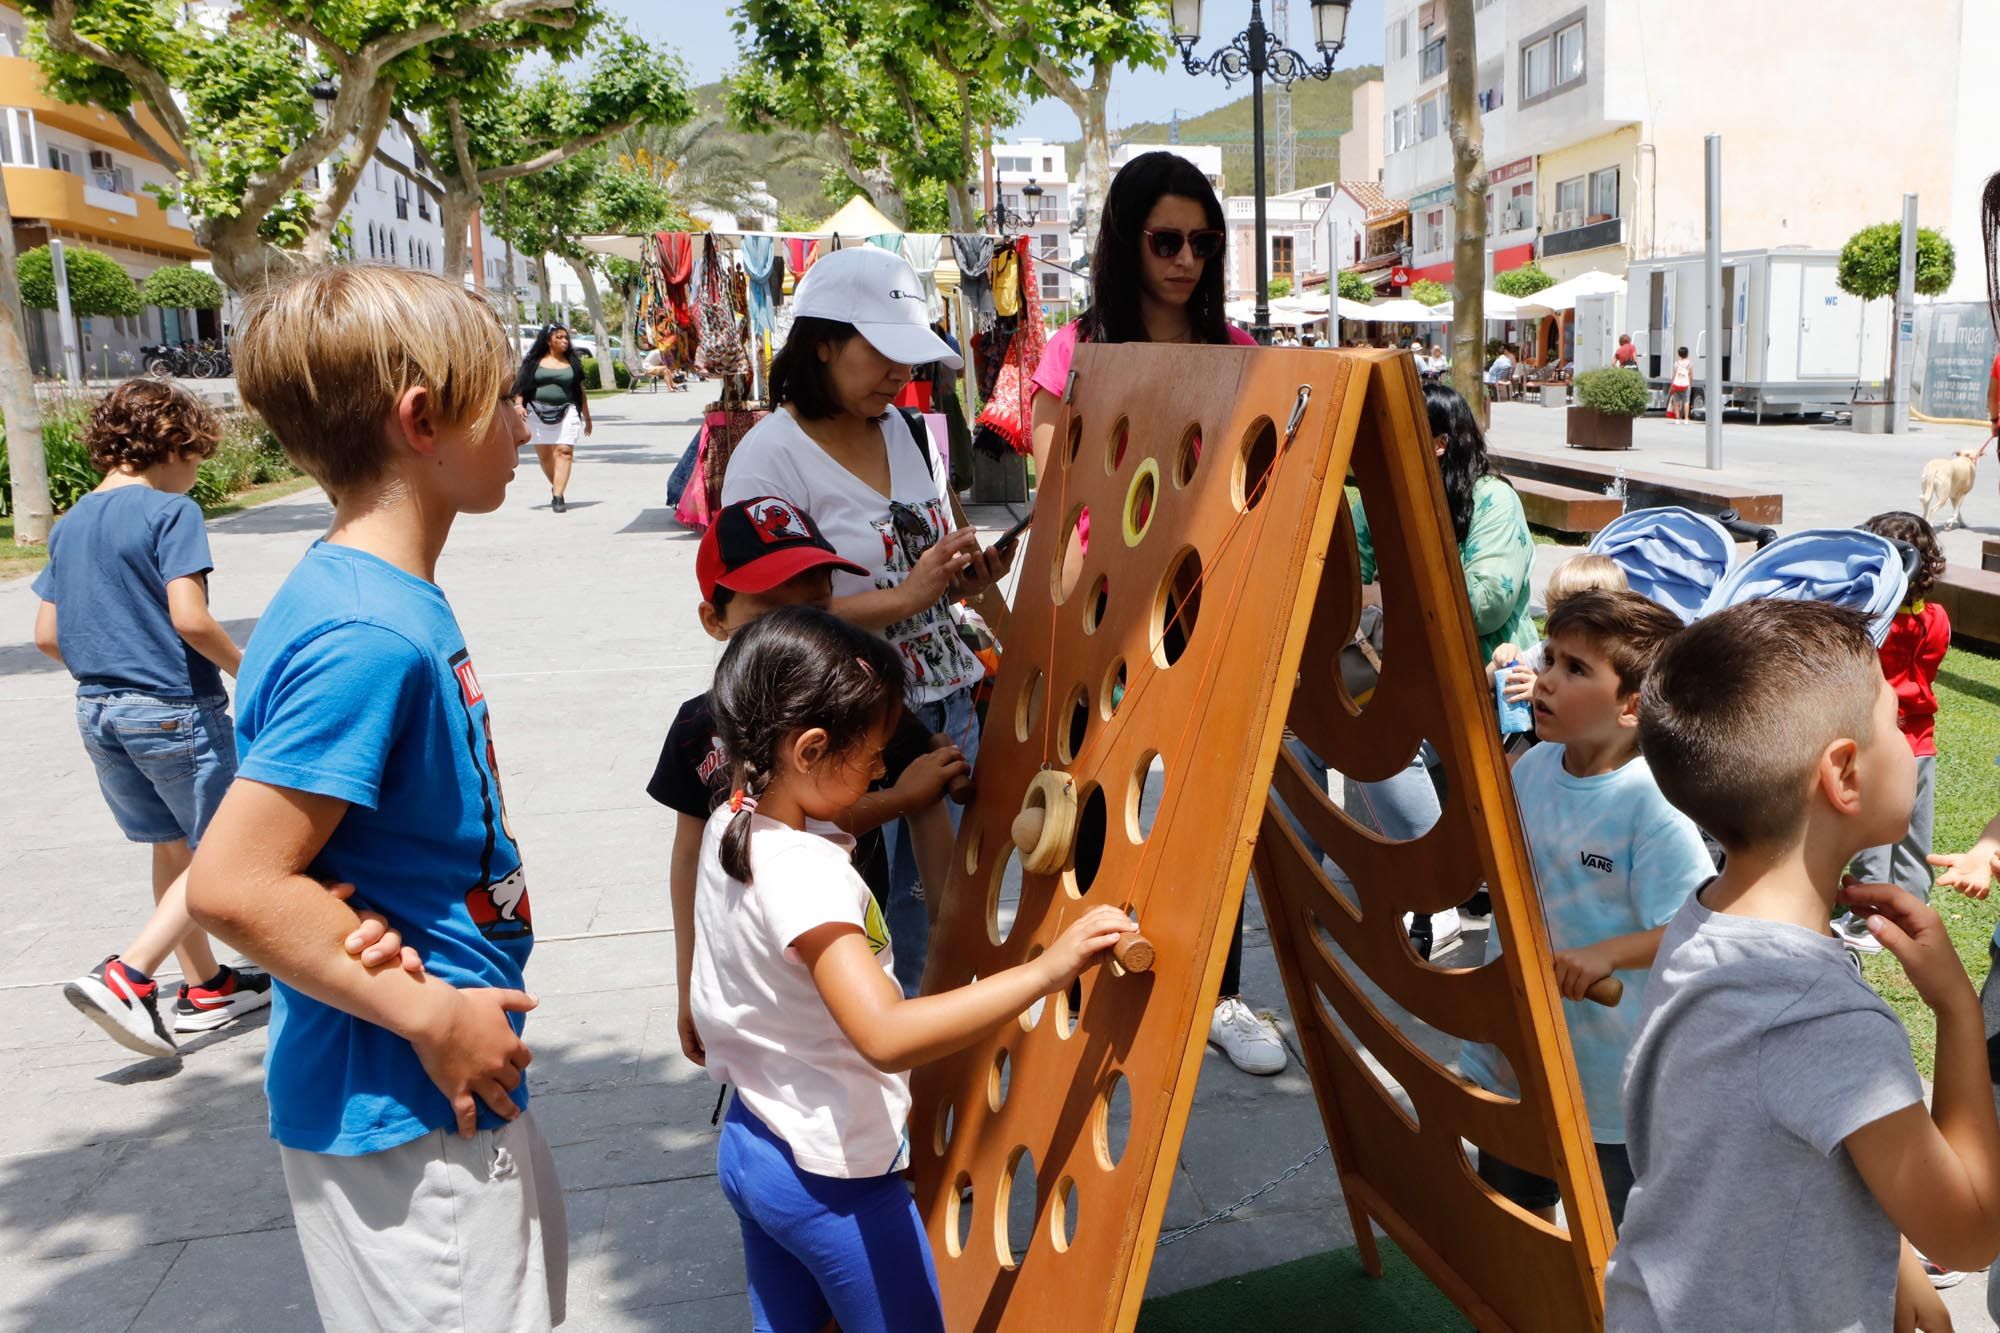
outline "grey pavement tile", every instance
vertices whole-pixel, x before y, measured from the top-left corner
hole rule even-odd
[[[189,1241],[133,1324],[135,1333],[153,1330],[169,1333],[198,1328],[208,1333],[314,1333],[321,1328],[295,1231],[287,1224],[266,1230]]]
[[[1344,1210],[1336,1199],[1314,1209],[1263,1213],[1246,1212],[1156,1250],[1147,1285],[1147,1296],[1159,1296],[1352,1244]]]
[[[577,1312],[586,1316],[605,1311],[645,1311],[648,1327],[660,1308],[739,1294],[746,1290],[738,1224],[715,1179],[711,1176],[607,1190],[603,1237],[585,1275],[591,1300]],[[748,1323],[746,1300],[738,1327]]]
[[[749,1324],[750,1314],[747,1294],[734,1294],[635,1309],[595,1306],[579,1311],[574,1309],[564,1327],[565,1333],[681,1333],[739,1333]]]
[[[671,1026],[676,1010],[676,991],[671,985],[554,995],[544,999],[526,1031],[535,1059],[530,1071],[537,1091],[574,1091],[622,1086],[640,1081],[657,1081],[670,1075],[666,1067],[646,1063],[645,1040],[652,1013],[663,1009]]]
[[[64,1210],[61,1219],[34,1234],[27,1247],[35,1255],[56,1256],[124,1249],[169,1240],[190,1240],[289,1225],[290,1213],[276,1146],[258,1129],[238,1127],[215,1131],[169,1133],[119,1144],[100,1172]]]
[[[6,1258],[0,1260],[0,1328],[61,1330],[65,1333],[127,1333],[184,1247],[174,1242],[56,1259],[31,1257],[9,1244]]]
[[[532,1104],[557,1161],[559,1175],[567,1190],[592,1190],[714,1175],[717,1131],[709,1122],[719,1088],[699,1073],[692,1079],[581,1093],[537,1095]]]
[[[553,997],[600,991],[629,989],[639,984],[671,983],[674,977],[674,957],[671,934],[612,935],[604,938],[546,939],[539,941],[526,971],[527,988],[548,1005]]]

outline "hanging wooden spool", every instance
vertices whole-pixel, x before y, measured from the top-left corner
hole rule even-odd
[[[1032,780],[1024,797],[1022,810],[1012,824],[1012,837],[1027,872],[1048,875],[1059,874],[1067,867],[1073,848],[1077,826],[1077,801],[1074,781],[1068,774],[1058,770],[1044,769]]]

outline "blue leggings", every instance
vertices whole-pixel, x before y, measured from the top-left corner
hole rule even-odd
[[[787,1144],[738,1099],[727,1112],[718,1148],[718,1173],[724,1195],[737,1214],[742,1234],[754,1328],[759,1333],[817,1333],[833,1318],[843,1333],[943,1333],[938,1281],[927,1237],[902,1173],[847,1179],[816,1175],[798,1168]]]

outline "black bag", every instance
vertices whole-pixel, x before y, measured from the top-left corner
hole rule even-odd
[[[1362,607],[1354,639],[1342,648],[1339,661],[1343,683],[1351,699],[1359,706],[1366,703],[1379,682],[1383,641],[1383,620],[1381,608],[1373,605]]]
[[[572,405],[566,402],[561,404],[551,404],[530,398],[529,405],[538,419],[544,424],[553,426],[559,424],[570,410]]]

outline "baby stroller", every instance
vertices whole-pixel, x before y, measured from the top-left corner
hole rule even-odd
[[[1625,572],[1630,589],[1675,612],[1684,622],[1693,622],[1735,559],[1735,543],[1728,529],[1715,519],[1681,507],[1655,507],[1627,512],[1600,531],[1588,546],[1588,552],[1609,557]]]
[[[1917,559],[1916,549],[1859,528],[1807,529],[1780,537],[1742,561],[1719,580],[1700,609],[1701,615],[1764,598],[1821,601],[1859,611],[1868,617],[1871,636],[1879,647],[1907,594],[1908,580]]]

